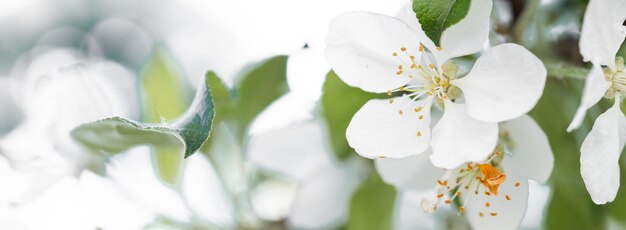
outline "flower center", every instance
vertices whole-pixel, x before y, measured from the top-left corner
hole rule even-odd
[[[605,96],[607,98],[614,98],[619,95],[623,99],[626,94],[626,73],[624,70],[624,60],[620,57],[616,57],[616,69],[614,70],[607,68],[604,69],[604,73],[605,79],[611,83],[611,87],[606,91]]]
[[[497,148],[487,162],[483,163],[471,163],[453,170],[446,172],[442,179],[438,180],[435,189],[437,194],[434,199],[426,199],[422,200],[422,209],[427,212],[434,212],[442,199],[444,204],[450,205],[457,200],[459,201],[455,203],[459,206],[459,213],[464,213],[467,205],[472,199],[467,199],[461,204],[460,199],[463,194],[474,193],[475,195],[494,196],[500,195],[498,189],[500,185],[506,181],[507,177],[505,173],[499,169],[499,165],[505,155]],[[505,193],[505,200],[511,201],[511,196]],[[497,212],[485,212],[492,216],[497,216]],[[488,202],[483,205],[488,208],[492,205]],[[482,217],[486,215],[482,212],[478,213]],[[515,186],[521,185],[516,181]]]
[[[446,99],[451,99],[457,96],[450,93],[451,86],[450,81],[456,78],[457,65],[450,61],[446,64],[441,66],[441,69],[437,68],[436,64],[425,50],[424,46],[420,44],[420,48],[417,51],[417,60],[411,51],[404,47],[400,48],[399,52],[395,52],[391,55],[398,59],[399,64],[394,77],[404,77],[412,79],[407,85],[399,88],[388,91],[388,95],[397,92],[407,93],[414,101],[424,96],[433,96],[441,103]]]

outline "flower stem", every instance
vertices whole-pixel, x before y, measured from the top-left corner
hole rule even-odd
[[[548,74],[548,76],[560,79],[568,78],[584,80],[587,76],[590,70],[589,69],[561,62],[555,61],[544,61]]]
[[[539,6],[539,0],[531,0],[524,3],[526,4],[522,12],[519,16],[513,27],[512,35],[514,39],[519,44],[522,40],[522,36],[524,32],[528,26],[532,21],[535,14]]]

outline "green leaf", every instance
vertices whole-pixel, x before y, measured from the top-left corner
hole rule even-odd
[[[433,41],[436,46],[440,47],[440,39],[441,35],[446,29],[462,20],[468,13],[470,6],[471,0],[413,0],[413,10],[423,29],[427,36]]]
[[[569,81],[565,79],[561,80],[550,78],[547,83],[543,96],[531,114],[546,133],[555,155],[555,163],[551,179],[553,186],[553,195],[548,207],[546,224],[548,229],[600,229],[604,222],[603,208],[594,204],[591,200],[580,175],[579,148],[583,138],[588,132],[591,123],[589,118],[577,132],[569,133],[565,131],[579,103],[581,85],[582,81],[575,80]]]
[[[327,124],[331,141],[334,151],[340,159],[344,159],[354,152],[348,144],[345,135],[347,127],[355,113],[369,100],[375,98],[383,98],[387,95],[372,94],[350,86],[344,83],[332,70],[327,76],[326,80],[323,86],[323,93],[321,98],[322,112]]]
[[[142,121],[152,123],[159,123],[163,121],[169,122],[183,114],[190,101],[188,86],[185,84],[185,80],[181,73],[172,65],[174,64],[168,53],[162,49],[156,49],[144,69],[141,76],[141,84],[143,111]],[[156,148],[151,148],[153,165],[157,175],[164,183],[174,186],[182,171],[182,165],[183,158],[178,156],[177,152],[179,152],[178,148],[164,147]]]
[[[139,145],[149,145],[159,148],[171,148],[177,150],[174,157],[178,159],[189,156],[196,152],[207,139],[210,133],[212,125],[212,120],[214,116],[214,105],[206,78],[204,84],[198,89],[194,100],[183,116],[172,123],[166,124],[149,124],[133,121],[118,117],[109,118],[82,125],[72,130],[71,134],[73,138],[87,148],[97,153],[107,155],[119,153]]]
[[[352,199],[350,207],[350,211],[347,229],[350,230],[365,230],[392,229],[393,211],[395,202],[396,192],[392,186],[385,184],[377,173],[374,170],[367,181],[355,194]]]
[[[213,72],[210,71],[206,73],[207,81],[212,94],[215,107],[215,117],[213,121],[214,128],[217,128],[222,122],[231,121],[233,117],[234,107],[234,102],[231,93],[229,89],[219,77]],[[215,132],[214,132],[201,148],[202,153],[209,153],[210,146],[215,142],[216,138],[218,138]]]
[[[287,56],[277,56],[262,62],[256,65],[246,75],[245,73],[236,86],[237,92],[236,104],[238,113],[234,114],[238,117],[239,125],[239,135],[244,136],[249,125],[256,116],[275,100],[288,91],[288,87],[286,83],[286,68]]]

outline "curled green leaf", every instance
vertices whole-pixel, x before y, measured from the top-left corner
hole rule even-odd
[[[139,145],[148,145],[160,148],[172,148],[177,149],[180,157],[188,157],[195,153],[209,137],[212,126],[214,114],[214,104],[206,78],[204,83],[198,90],[192,104],[182,116],[170,124],[151,124],[143,123],[119,117],[107,118],[90,123],[84,124],[72,130],[71,134],[73,138],[87,148],[97,153],[104,154],[113,154],[122,152]]]

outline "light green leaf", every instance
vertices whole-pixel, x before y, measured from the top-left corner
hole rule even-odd
[[[433,41],[436,46],[440,46],[440,39],[441,35],[446,29],[462,20],[466,16],[470,6],[471,0],[413,0],[413,10],[423,29],[427,36]]]
[[[352,87],[344,83],[332,70],[327,76],[326,80],[323,86],[323,94],[321,98],[322,112],[328,126],[332,146],[335,152],[340,159],[344,159],[354,152],[347,142],[345,135],[346,130],[354,114],[369,100],[375,98],[383,98],[387,95],[381,95],[368,93],[357,88]]]
[[[144,69],[141,76],[141,84],[143,111],[142,121],[152,123],[158,123],[163,121],[170,122],[184,113],[186,108],[189,104],[190,98],[188,94],[189,89],[184,78],[181,73],[175,66],[169,54],[164,49],[156,49]],[[169,185],[174,186],[182,171],[182,166],[183,158],[178,156],[179,148],[163,147],[158,148],[152,147],[152,159],[154,168],[161,181]]]
[[[214,115],[214,106],[207,79],[198,90],[194,100],[183,116],[172,123],[166,124],[149,124],[133,121],[118,117],[109,118],[81,125],[73,130],[71,134],[73,138],[87,148],[97,153],[106,155],[119,153],[139,145],[149,145],[158,148],[167,148],[178,149],[175,153],[175,157],[180,159],[191,155],[197,151],[209,136],[212,126],[212,122]]]
[[[253,66],[249,72],[241,77],[236,85],[237,93],[236,103],[237,109],[236,116],[238,117],[239,125],[239,135],[244,136],[249,125],[256,116],[275,100],[288,91],[288,87],[286,83],[286,70],[287,56],[276,56]]]
[[[352,199],[350,207],[350,211],[347,229],[350,230],[367,230],[392,229],[393,212],[396,193],[395,189],[392,186],[385,184],[377,173],[373,171],[368,180],[355,194]]]

